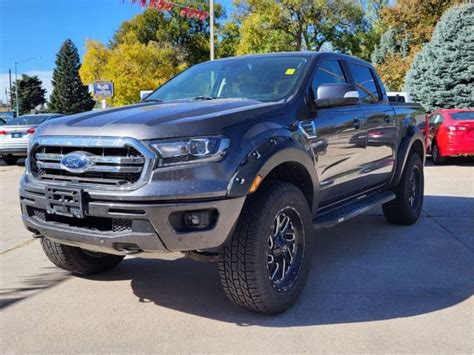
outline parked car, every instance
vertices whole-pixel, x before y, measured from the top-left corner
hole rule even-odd
[[[193,66],[163,85],[139,104],[67,117],[40,126],[30,146],[28,162],[20,187],[23,220],[27,228],[40,239],[45,253],[55,265],[78,275],[99,273],[116,267],[126,255],[178,251],[193,259],[218,262],[220,280],[225,293],[232,302],[250,310],[271,314],[283,311],[293,304],[304,287],[310,269],[314,230],[333,226],[382,203],[385,217],[390,223],[408,225],[416,222],[422,209],[423,200],[425,145],[417,121],[426,119],[424,110],[417,104],[391,104],[373,67],[365,61],[335,53],[307,53],[295,52],[226,58]]]
[[[37,128],[40,124],[51,119],[62,117],[62,114],[38,114],[34,115],[25,115],[13,118],[0,128],[0,154],[6,164],[11,165],[16,164],[18,158],[26,156],[29,141]]]
[[[7,122],[6,118],[0,117],[0,126],[2,126],[6,124]]]
[[[388,96],[390,102],[407,103],[412,103],[414,102],[411,96],[408,92],[387,92],[387,96]]]
[[[444,164],[448,157],[465,156],[474,157],[474,108],[468,108],[466,109],[442,109],[434,111],[428,118],[427,123],[427,151],[432,155],[432,159],[435,164]]]
[[[15,117],[15,112],[9,111],[5,112],[0,112],[0,119],[2,119],[7,122]]]

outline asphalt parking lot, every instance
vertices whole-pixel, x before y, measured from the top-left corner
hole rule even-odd
[[[114,270],[96,277],[78,278],[56,268],[43,255],[40,244],[24,229],[20,218],[17,193],[18,182],[23,166],[0,166],[0,267],[1,279],[0,350],[9,353],[39,352],[44,353],[147,352],[304,353],[324,352],[343,353],[393,352],[428,353],[474,353],[474,168],[472,162],[461,160],[441,167],[428,164],[425,169],[425,201],[423,214],[416,225],[407,227],[394,226],[386,223],[378,209],[336,227],[318,233],[312,270],[308,283],[297,305],[283,314],[271,317],[253,314],[235,307],[225,297],[221,290],[215,265],[200,263],[182,258],[180,254],[160,255],[158,259],[128,258]]]

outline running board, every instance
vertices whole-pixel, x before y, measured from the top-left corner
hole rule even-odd
[[[355,201],[323,213],[317,216],[313,221],[313,225],[315,229],[320,229],[334,226],[335,225],[354,217],[367,211],[378,205],[383,204],[392,200],[397,196],[391,191],[384,191],[359,198]]]

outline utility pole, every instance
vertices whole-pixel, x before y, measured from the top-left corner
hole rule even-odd
[[[209,16],[210,28],[210,58],[211,62],[215,58],[214,51],[214,20],[214,0],[209,0],[209,12],[210,18]]]
[[[18,89],[18,85],[17,68],[18,64],[33,60],[41,59],[41,57],[34,57],[19,61],[15,61],[15,89],[16,107],[16,115],[18,118],[19,114],[19,104]]]
[[[11,69],[9,69],[9,97],[10,95],[9,99],[10,97],[9,103],[10,101],[10,111],[14,110],[13,109],[12,92],[12,86],[11,73]]]

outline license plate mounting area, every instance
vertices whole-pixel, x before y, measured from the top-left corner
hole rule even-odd
[[[65,188],[47,187],[46,191],[47,207],[47,213],[52,214],[60,215],[68,217],[80,218],[84,218],[84,210],[83,191],[80,189]]]

